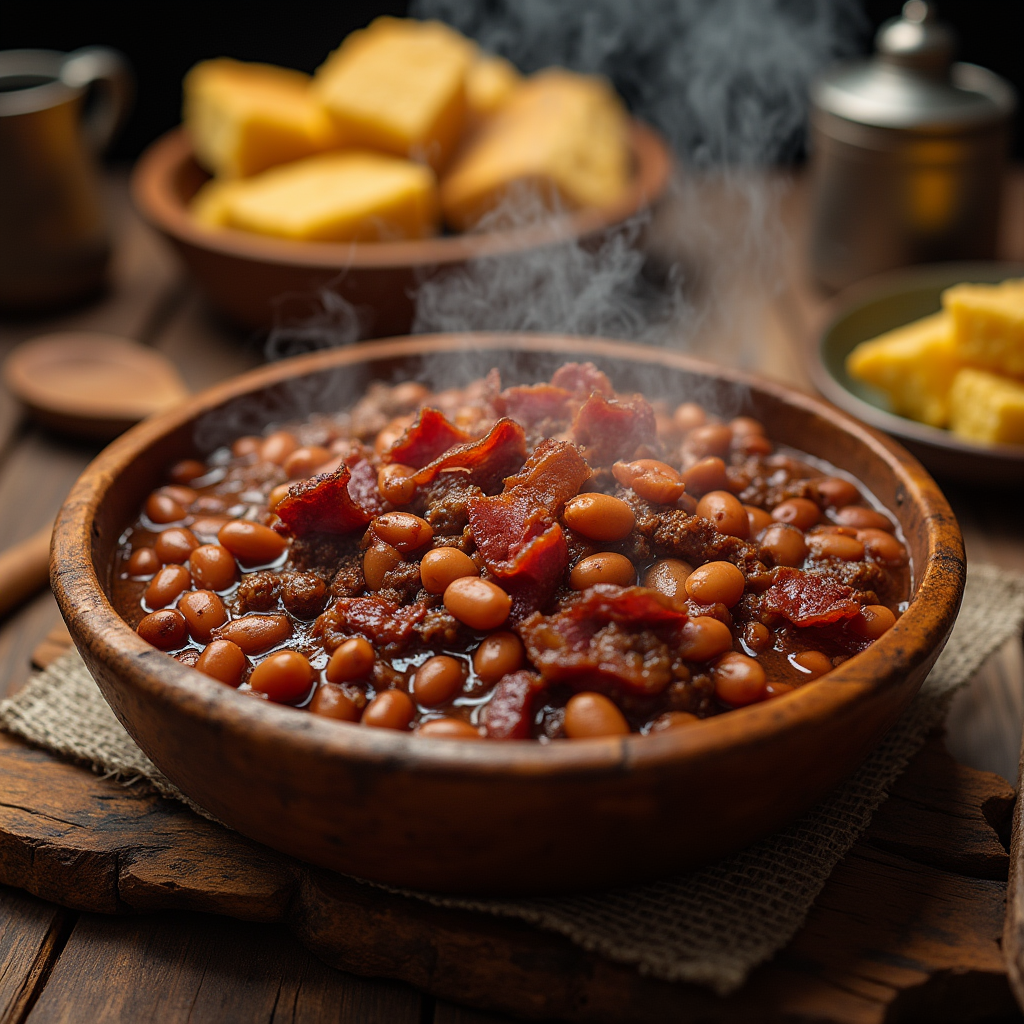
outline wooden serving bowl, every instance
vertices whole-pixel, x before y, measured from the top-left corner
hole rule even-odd
[[[603,340],[526,335],[446,335],[384,341],[296,358],[260,369],[208,390],[175,410],[144,422],[110,445],[79,478],[57,520],[51,566],[52,586],[75,642],[118,718],[159,768],[191,798],[238,831],[307,861],[372,880],[427,890],[502,893],[553,892],[628,883],[705,863],[764,836],[802,813],[859,764],[911,700],[948,637],[959,606],[966,572],[961,535],[948,503],[922,467],[898,445],[817,399],[668,351]],[[773,439],[827,460],[859,477],[898,518],[911,552],[914,584],[910,607],[889,633],[822,679],[781,698],[729,712],[685,729],[651,735],[542,743],[433,740],[338,722],[244,697],[149,646],[120,618],[110,603],[110,561],[119,537],[172,462],[219,446],[266,423],[349,405],[372,379],[420,379],[444,386],[469,380],[497,364],[508,381],[542,380],[563,360],[595,361],[620,389],[644,391],[652,397],[698,400],[724,416],[753,415],[764,421]]]
[[[181,127],[166,134],[145,151],[134,168],[131,185],[135,205],[145,219],[171,241],[212,303],[243,325],[260,329],[286,325],[290,319],[308,317],[323,288],[329,288],[357,308],[363,337],[381,337],[406,333],[413,327],[415,290],[426,280],[458,269],[474,258],[507,256],[568,241],[590,242],[654,204],[666,191],[672,168],[671,152],[658,134],[635,120],[629,129],[635,170],[630,187],[617,205],[585,209],[539,224],[509,231],[441,236],[419,240],[355,244],[288,241],[236,230],[204,228],[192,218],[186,205],[210,176],[196,163],[188,137]]]

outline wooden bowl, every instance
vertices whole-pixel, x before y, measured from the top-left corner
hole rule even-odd
[[[209,390],[173,411],[138,425],[106,449],[79,478],[57,520],[51,568],[52,587],[76,643],[118,718],[161,770],[196,802],[242,833],[307,861],[377,881],[427,890],[502,893],[555,892],[633,882],[706,863],[768,834],[805,811],[859,764],[910,701],[947,639],[960,603],[965,574],[962,540],[952,513],[936,484],[901,447],[821,401],[730,370],[717,368],[669,351],[603,340],[526,335],[443,335],[384,341],[306,356],[260,369]],[[619,387],[658,397],[699,400],[726,417],[745,413],[764,420],[773,438],[852,471],[898,517],[909,545],[915,585],[909,608],[890,633],[822,679],[781,698],[720,715],[691,728],[652,735],[541,743],[530,741],[459,743],[340,723],[244,697],[150,647],[117,615],[109,600],[109,563],[119,537],[172,461],[205,452],[267,422],[351,404],[371,379],[420,379],[443,386],[466,381],[497,364],[508,381],[543,379],[565,359],[593,359]]]
[[[214,230],[195,223],[186,206],[209,176],[196,162],[185,130],[175,129],[152,144],[139,159],[132,176],[132,194],[137,208],[147,221],[170,240],[209,299],[233,319],[246,326],[265,329],[308,318],[323,288],[329,287],[359,311],[363,337],[379,337],[407,333],[413,325],[415,290],[427,279],[457,270],[472,258],[514,254],[571,240],[591,241],[654,204],[666,191],[672,168],[670,150],[655,131],[634,120],[630,133],[635,169],[633,182],[619,203],[611,207],[585,209],[533,226],[500,232],[441,236],[419,240],[356,244],[298,242],[234,230]]]
[[[944,263],[907,268],[873,277],[841,293],[832,303],[832,314],[809,365],[814,385],[830,400],[863,421],[899,439],[931,471],[942,479],[1015,488],[1024,487],[1024,446],[1004,444],[985,445],[960,438],[948,431],[899,416],[883,406],[884,398],[873,389],[850,377],[845,368],[846,358],[859,343],[941,309],[941,292],[958,282],[993,283],[1024,275],[1024,263],[992,262]]]

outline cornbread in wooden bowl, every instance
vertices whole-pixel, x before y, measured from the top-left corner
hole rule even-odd
[[[281,298],[315,299],[328,286],[356,309],[364,336],[406,332],[413,323],[415,289],[425,280],[476,257],[508,255],[568,241],[593,240],[655,203],[665,191],[670,173],[669,150],[653,131],[631,120],[611,85],[602,78],[551,68],[523,78],[510,64],[440,23],[383,17],[348,37],[312,77],[287,69],[220,58],[199,63],[185,78],[184,128],[159,140],[142,156],[133,177],[133,195],[142,214],[172,241],[214,303],[243,324],[265,328],[290,320]]]
[[[76,484],[58,521],[51,580],[70,630],[114,711],[163,772],[207,810],[247,835],[320,865],[383,882],[451,892],[555,892],[636,881],[709,861],[763,835],[799,814],[854,768],[912,698],[949,634],[963,589],[963,550],[955,519],[932,481],[901,448],[811,398],[665,351],[600,340],[482,335],[393,340],[283,362],[213,389],[174,412],[140,425],[105,451]],[[444,397],[497,367],[506,417],[489,429],[451,412],[450,427],[471,437],[431,462],[421,422],[398,431],[367,464],[400,449],[406,463],[381,463],[376,485],[354,462],[290,486],[278,497],[280,553],[249,550],[241,534],[263,537],[244,503],[262,500],[249,475],[266,462],[263,485],[276,487],[281,464],[300,477],[318,467],[310,436],[304,469],[276,427],[353,408],[374,381],[416,382]],[[382,506],[368,531],[351,597],[330,596],[319,636],[302,648],[300,620],[312,621],[314,579],[272,594],[274,566],[324,531],[350,532],[354,492],[403,506],[408,488],[484,466],[479,452],[518,452],[510,401],[533,427],[521,434],[534,449],[501,466],[508,480],[471,477],[469,552],[483,557],[461,580],[489,593],[448,600],[459,578],[432,586],[427,567]],[[190,556],[212,525],[249,597],[266,605],[238,608],[233,580],[141,600],[206,643],[177,642],[159,630],[135,632],[123,591],[143,529],[153,531],[164,573],[175,565],[203,584],[217,559]],[[497,495],[503,516],[523,507],[525,477],[538,504],[517,550],[531,550],[527,565],[503,566],[472,517]],[[647,507],[672,520],[671,537],[701,537],[701,562],[672,597],[664,563],[666,537],[639,544]],[[587,496],[600,493],[632,507],[635,521],[627,539],[585,548]],[[496,628],[519,634],[529,659],[493,685],[470,648]],[[696,401],[722,424],[665,426],[685,433],[677,456],[651,434],[657,411],[633,392],[671,409]],[[200,662],[217,636],[260,658],[239,690]],[[594,389],[577,403],[570,440],[538,441],[537,405],[569,401],[581,381]],[[425,657],[464,663],[462,682],[484,682],[479,716],[438,677],[418,679]],[[572,510],[542,512],[553,490],[579,491],[582,482],[546,458],[555,445],[563,457],[599,467]],[[347,640],[375,639],[373,678],[328,664]],[[250,618],[283,619],[278,594],[293,617],[282,635],[247,651]],[[754,501],[754,463],[774,467],[745,523],[730,523],[731,497]],[[238,482],[236,508],[209,505],[216,481],[184,472],[188,466]],[[547,655],[572,634],[575,672],[556,679]],[[572,579],[582,565],[618,542],[628,545],[592,579]],[[417,705],[401,723],[370,712],[390,692],[388,703]],[[430,651],[400,647],[432,611]],[[697,632],[706,640],[723,628],[732,636],[721,651],[687,649]],[[206,617],[204,593],[218,596],[234,617],[218,625]],[[710,593],[740,563],[744,596]],[[886,596],[881,565],[901,566],[903,594]],[[383,601],[396,607],[373,627],[351,616]],[[806,545],[796,562],[768,536],[779,533]],[[621,559],[634,565],[631,580],[597,578]],[[532,688],[547,695],[527,711],[507,698]],[[251,457],[221,447],[264,432]],[[614,729],[594,711],[596,696],[619,708]],[[802,629],[820,630],[816,660],[799,659],[807,646]],[[495,590],[510,597],[502,623],[490,617]],[[424,593],[384,595],[414,574]],[[656,704],[666,692],[695,701],[688,710]],[[326,709],[359,702],[359,686],[367,697],[355,718]],[[545,383],[563,363],[593,367]],[[425,520],[439,542],[447,521],[427,511]],[[829,645],[862,629],[862,642],[843,650]],[[572,701],[589,693],[591,706],[572,722]],[[729,465],[697,448],[722,443]],[[630,632],[651,641],[644,652],[629,647]],[[672,479],[657,454],[684,466]],[[302,696],[291,672],[308,665]],[[182,482],[158,489],[173,466]],[[865,521],[844,526],[846,507]],[[175,537],[189,549],[181,560],[173,552]],[[711,470],[727,475],[709,491]],[[399,554],[374,577],[394,545]],[[543,576],[560,550],[558,573]],[[558,581],[573,560],[566,591]]]

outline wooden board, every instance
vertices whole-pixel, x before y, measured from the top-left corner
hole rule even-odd
[[[796,939],[770,964],[758,969],[740,994],[721,1000],[700,987],[663,983],[584,951],[559,936],[486,915],[443,910],[298,863],[135,786],[126,788],[8,737],[0,735],[0,881],[70,908],[110,915],[162,911],[202,911],[250,922],[283,923],[326,964],[358,974],[401,979],[428,993],[471,1006],[528,1017],[594,1022],[805,1020],[866,1024],[894,1019],[980,1021],[1015,1012],[999,948],[1009,860],[1006,845],[1014,793],[1001,778],[957,765],[935,737],[917,757],[867,832],[835,872]],[[67,641],[57,632],[36,651],[37,661],[50,661]],[[60,927],[43,914],[39,928]]]

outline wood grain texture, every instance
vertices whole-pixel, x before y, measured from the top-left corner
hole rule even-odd
[[[396,978],[439,997],[434,1024],[499,1024],[491,1012],[601,1024],[639,1024],[674,1019],[726,1024],[763,1020],[880,1024],[888,1019],[982,1021],[1013,1011],[999,947],[1008,859],[1004,843],[1014,792],[998,777],[957,766],[936,736],[914,760],[868,831],[835,872],[795,940],[737,994],[725,1001],[696,986],[666,984],[586,952],[560,937],[516,922],[435,907],[294,862],[138,788],[123,788],[7,737],[0,737],[0,777],[11,781],[0,807],[0,879],[74,907],[111,913],[191,909],[262,922],[282,921],[320,959],[348,973]],[[69,1020],[69,978],[91,978],[89,966],[108,955],[170,991],[170,1008],[188,996],[209,1020],[235,1002],[233,969],[219,964],[220,951],[271,941],[268,931],[225,932],[213,953],[195,917],[150,919],[120,928],[87,916],[76,930],[31,1021]],[[161,1019],[139,985],[120,983],[102,998],[90,988],[86,1004],[97,1021]],[[277,1020],[262,988],[237,1003],[252,1016],[225,1019]],[[287,998],[299,1001],[305,974],[293,965],[279,976]],[[218,981],[204,993],[193,964],[213,957]],[[35,654],[40,665],[67,647],[57,632]],[[157,969],[136,964],[139,957],[153,959]]]
[[[28,1024],[164,1024],[187,1021],[191,1024],[420,1024],[420,997],[407,987],[354,978],[329,969],[280,929],[242,923],[227,919],[173,913],[143,916],[123,923],[93,915],[83,915],[54,969],[47,986],[27,1019]]]
[[[51,969],[65,942],[76,915],[69,911],[3,886],[0,890],[0,1023],[5,1024],[21,1024],[49,976]]]

